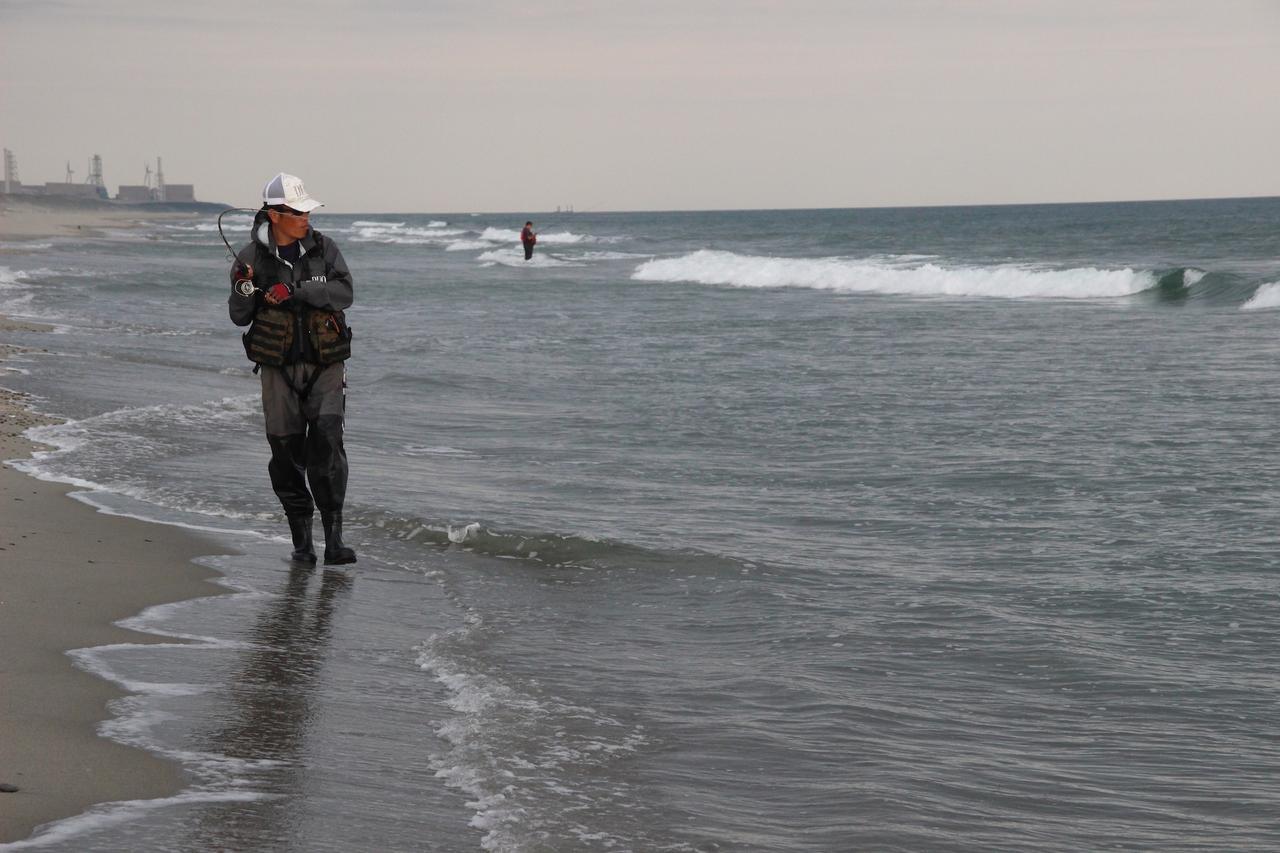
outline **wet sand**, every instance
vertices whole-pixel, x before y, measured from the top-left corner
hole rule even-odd
[[[18,786],[19,791],[0,793],[0,843],[26,838],[40,824],[78,814],[98,802],[166,797],[182,789],[185,777],[179,765],[97,735],[96,724],[109,717],[107,703],[125,693],[114,685],[75,667],[67,650],[113,643],[153,643],[173,640],[119,628],[112,624],[153,605],[223,592],[209,580],[216,574],[189,562],[197,556],[226,550],[224,546],[182,529],[106,515],[67,496],[70,487],[36,480],[6,465],[0,465],[0,649],[0,785]],[[49,421],[28,411],[20,394],[0,389],[0,461],[29,456],[35,445],[20,436],[25,429]],[[5,332],[40,328],[0,317],[0,361],[17,349],[4,342]]]

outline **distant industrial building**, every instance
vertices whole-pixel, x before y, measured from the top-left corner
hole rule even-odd
[[[155,200],[155,193],[152,187],[145,185],[120,185],[118,193],[116,197],[118,201],[129,203],[140,203],[151,202]]]
[[[82,182],[74,181],[74,171],[68,161],[64,181],[39,184],[23,184],[19,178],[16,158],[10,149],[4,149],[4,175],[3,192],[8,195],[110,200],[103,177],[102,158],[96,154],[90,159],[88,177]],[[140,185],[120,185],[115,201],[127,204],[162,202],[195,203],[194,184],[169,184],[165,182],[161,158],[156,158],[155,180],[153,184],[151,164],[144,164],[144,182]]]
[[[164,201],[171,202],[195,202],[194,184],[164,184]]]
[[[59,182],[45,182],[42,194],[47,196],[70,197],[90,199],[108,199],[105,188],[90,184],[83,184]]]

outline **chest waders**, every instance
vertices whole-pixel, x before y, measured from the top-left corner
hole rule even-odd
[[[268,468],[272,486],[288,518],[294,549],[290,557],[294,562],[315,563],[317,559],[312,538],[312,522],[315,509],[319,507],[326,538],[324,560],[326,564],[355,563],[355,552],[342,542],[342,512],[349,469],[343,443],[345,396],[344,371],[333,368],[350,357],[352,334],[342,311],[311,307],[296,296],[281,306],[260,305],[243,340],[246,354],[262,374],[263,404],[272,456]],[[288,270],[260,244],[255,259],[255,277],[267,282],[266,270],[277,271],[296,285],[329,274],[324,256],[324,237],[313,231],[315,246]],[[304,380],[307,370],[299,365],[314,366]]]

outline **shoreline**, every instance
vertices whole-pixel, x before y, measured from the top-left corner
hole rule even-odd
[[[192,206],[190,210],[177,210],[161,206],[154,209],[143,206],[115,206],[108,203],[77,203],[73,200],[64,200],[60,203],[52,203],[45,200],[30,200],[9,196],[0,201],[0,239],[24,239],[65,236],[96,236],[101,228],[132,228],[146,221],[188,220],[204,211]]]
[[[118,643],[174,643],[182,640],[120,628],[116,623],[155,605],[226,593],[227,589],[213,582],[220,574],[191,562],[197,557],[228,552],[225,544],[181,528],[104,514],[68,496],[74,486],[42,481],[5,463],[0,465],[0,501],[6,522],[0,536],[0,661],[0,783],[19,787],[17,792],[0,793],[0,844],[26,839],[41,825],[77,815],[98,803],[159,798],[176,794],[186,786],[185,770],[178,763],[98,735],[98,724],[112,718],[107,703],[130,694],[116,685],[75,665],[69,650]],[[0,461],[27,457],[41,447],[21,435],[30,427],[57,421],[30,411],[25,395],[0,388]],[[49,327],[0,318],[0,331],[38,332]],[[0,342],[0,360],[25,348]]]

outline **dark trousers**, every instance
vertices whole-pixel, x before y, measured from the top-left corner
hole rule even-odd
[[[532,258],[535,244],[531,242],[524,242],[523,244],[525,260],[529,260]]]
[[[341,364],[324,367],[307,364],[261,369],[264,411],[271,454],[268,471],[273,488],[288,517],[311,516],[317,506],[323,513],[340,512],[344,502],[348,476],[348,464],[343,441],[345,401],[345,368]],[[304,400],[295,389],[304,388],[315,371],[320,374]]]
[[[268,468],[272,486],[287,515],[292,517],[311,516],[317,506],[324,513],[341,512],[344,502],[348,473],[348,465],[342,438],[343,425],[341,417],[323,416],[307,424],[305,433],[280,436],[267,435],[272,453]]]

